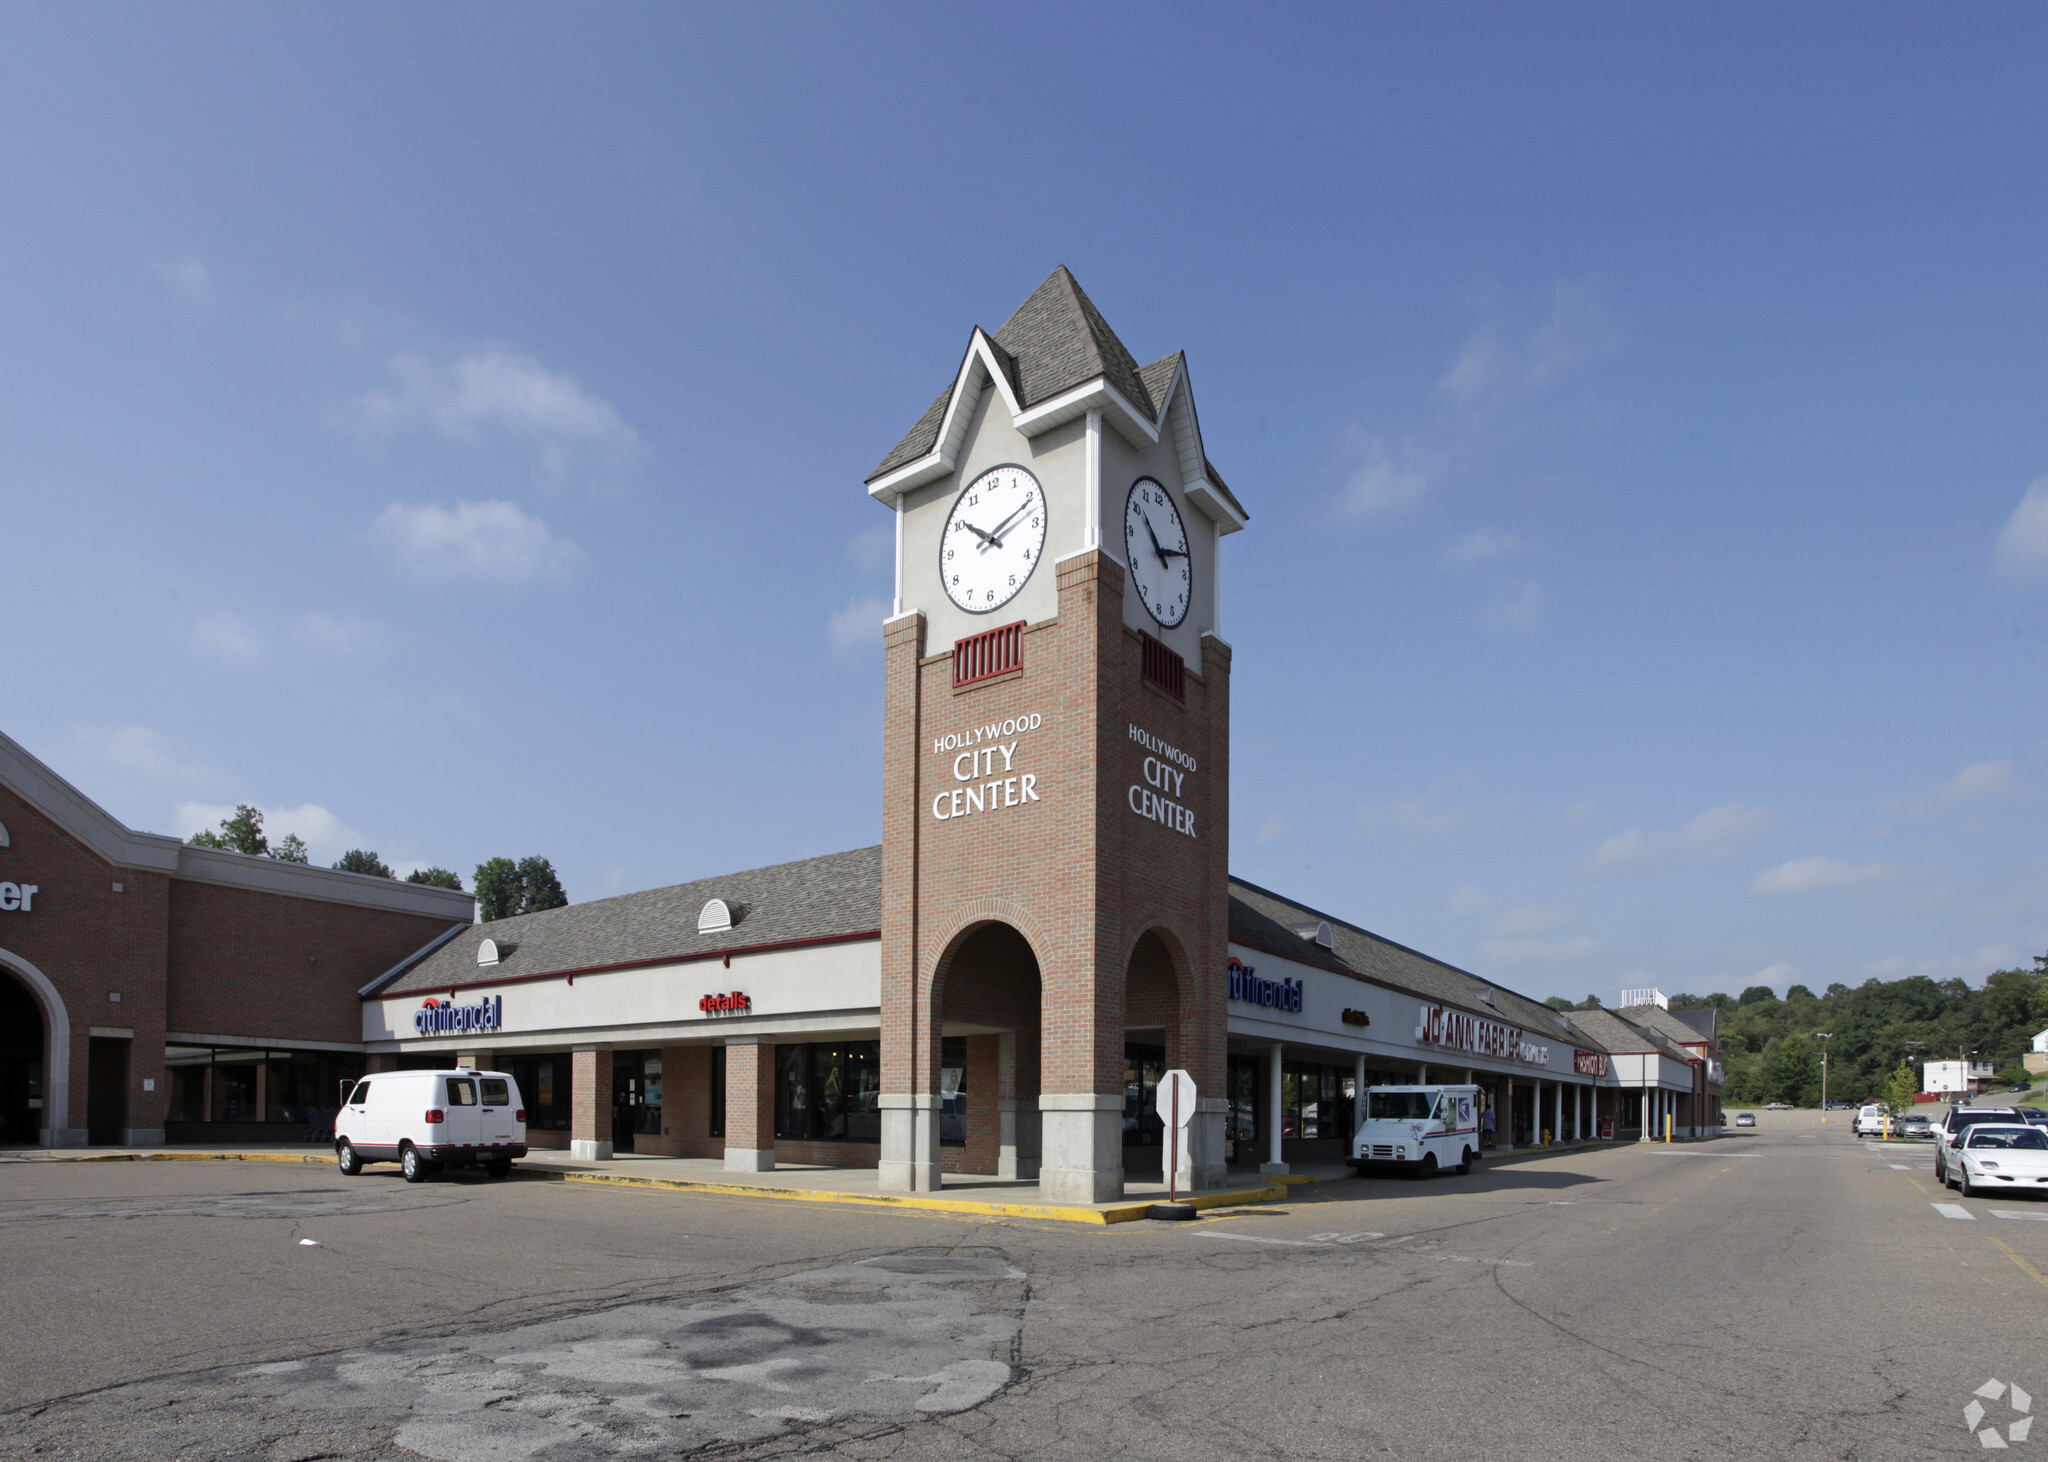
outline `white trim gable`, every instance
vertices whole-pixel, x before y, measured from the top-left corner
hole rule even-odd
[[[1207,480],[1207,458],[1184,360],[1169,386],[1161,423],[1171,434],[1187,499],[1226,535],[1246,527],[1246,520],[1226,495]]]
[[[891,505],[896,498],[953,472],[970,422],[982,393],[992,382],[1013,421],[1019,420],[1020,407],[1006,372],[986,333],[978,326],[971,334],[933,450],[870,484],[869,494]]]

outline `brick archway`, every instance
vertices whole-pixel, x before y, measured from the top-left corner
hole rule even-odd
[[[44,1027],[44,1109],[39,1141],[46,1146],[84,1145],[84,1134],[69,1127],[71,1059],[71,1027],[64,1001],[52,982],[29,961],[0,948],[0,971],[20,981],[41,1009]]]

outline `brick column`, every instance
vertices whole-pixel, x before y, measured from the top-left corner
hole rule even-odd
[[[457,1065],[482,1070],[495,1070],[497,1058],[495,1051],[484,1049],[473,1049],[459,1052],[456,1057]]]
[[[775,1046],[770,1040],[728,1040],[725,1047],[727,1079],[724,1166],[730,1172],[769,1172],[775,1168],[774,1121]]]
[[[612,1125],[612,1054],[610,1050],[583,1048],[572,1051],[571,1110],[571,1152],[573,1157],[584,1160],[604,1161],[613,1158]]]

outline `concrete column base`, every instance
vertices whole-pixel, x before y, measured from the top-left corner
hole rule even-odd
[[[587,1161],[605,1161],[612,1160],[614,1156],[614,1145],[611,1141],[571,1140],[570,1151],[573,1159]]]
[[[165,1131],[161,1128],[153,1129],[122,1129],[122,1145],[137,1147],[155,1147],[165,1145]]]
[[[877,1177],[878,1190],[891,1192],[937,1192],[943,1183],[940,1155],[940,1097],[926,1093],[883,1093],[877,1098],[882,1120],[881,1148]]]
[[[999,1142],[997,1176],[1006,1179],[1027,1181],[1038,1178],[1041,1170],[1042,1130],[1040,1114],[1034,1099],[999,1099]]]
[[[1185,1145],[1179,1155],[1178,1171],[1172,1179],[1176,1188],[1184,1192],[1208,1191],[1223,1187],[1228,1181],[1228,1168],[1223,1156],[1224,1133],[1229,1103],[1224,1098],[1197,1098],[1197,1111],[1187,1124]]]
[[[1043,1148],[1038,1184],[1047,1201],[1090,1204],[1111,1202],[1123,1197],[1122,1124],[1123,1094],[1078,1093],[1074,1094],[1042,1094],[1038,1100]]]
[[[1269,1162],[1259,1165],[1259,1175],[1263,1177],[1280,1177],[1289,1175],[1291,1171],[1290,1165],[1284,1162]]]
[[[753,1149],[725,1148],[723,1154],[725,1171],[734,1172],[772,1172],[776,1166],[774,1149]]]
[[[85,1128],[44,1128],[39,1130],[39,1145],[60,1148],[89,1146],[89,1130]]]

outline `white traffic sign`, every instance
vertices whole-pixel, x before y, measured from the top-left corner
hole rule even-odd
[[[1196,1109],[1196,1087],[1189,1073],[1181,1068],[1164,1073],[1157,1086],[1156,1109],[1163,1122],[1170,1126],[1186,1127]]]

